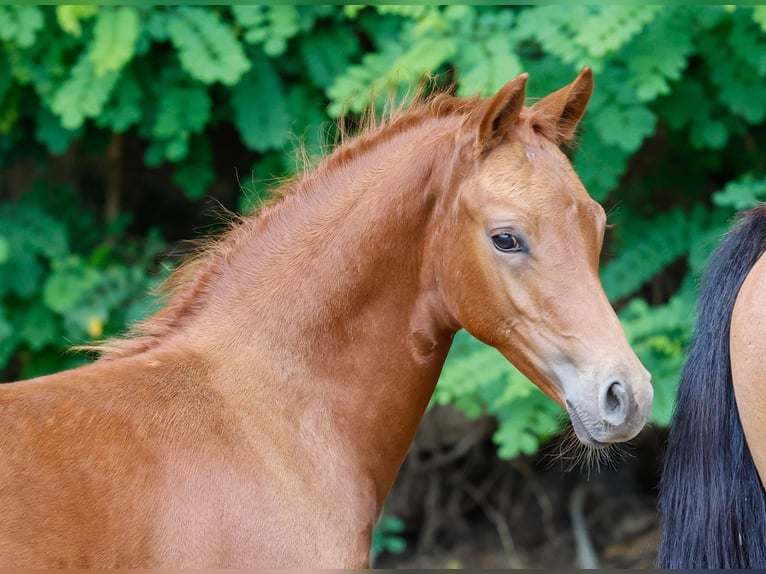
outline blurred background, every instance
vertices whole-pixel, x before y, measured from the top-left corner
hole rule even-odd
[[[491,94],[521,71],[529,72],[529,101],[567,84],[586,64],[594,69],[596,88],[575,149],[568,151],[584,184],[609,213],[610,228],[602,260],[602,281],[635,350],[653,375],[656,398],[650,427],[599,468],[573,461],[561,432],[567,424],[561,410],[489,348],[460,332],[419,434],[374,535],[375,565],[387,567],[652,567],[655,552],[657,479],[678,376],[692,333],[697,280],[710,252],[731,223],[734,212],[766,199],[766,6],[256,6],[0,6],[0,381],[32,377],[81,364],[90,358],[65,351],[69,346],[116,335],[158,307],[153,291],[189,250],[183,242],[221,231],[225,210],[248,213],[264,199],[273,185],[296,170],[299,146],[314,158],[331,149],[339,116],[351,127],[374,93],[386,94],[391,85],[403,95],[425,73],[439,76],[436,84],[453,86],[458,95]]]

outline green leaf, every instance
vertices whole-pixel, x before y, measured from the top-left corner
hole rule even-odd
[[[45,108],[40,107],[37,114],[37,118],[35,136],[38,141],[44,144],[51,153],[57,155],[63,154],[69,147],[71,143],[82,135],[82,128],[70,130],[63,127],[59,118]]]
[[[36,300],[29,304],[17,308],[13,315],[13,322],[15,326],[18,342],[25,342],[32,351],[39,351],[48,345],[56,343],[60,335],[57,321],[53,313],[47,308]]]
[[[498,91],[507,81],[523,71],[523,66],[518,56],[514,53],[508,33],[504,30],[492,34],[481,42],[467,42],[460,45],[457,50],[455,55],[461,75],[458,95],[467,96],[479,93],[485,96],[491,95]]]
[[[626,245],[621,250],[617,258],[603,266],[601,274],[602,283],[606,292],[611,300],[617,300],[632,294],[669,264],[689,251],[691,245],[695,242],[705,226],[706,216],[704,209],[699,208],[687,213],[677,208],[648,221],[635,216],[627,219],[621,229]]]
[[[288,40],[298,34],[300,30],[299,21],[300,17],[297,8],[291,5],[276,4],[267,6],[257,5],[235,5],[230,8],[237,22],[247,29],[244,34],[244,41],[250,44],[262,44],[264,53],[272,57],[281,56],[286,50]]]
[[[68,252],[68,242],[65,227],[58,221],[52,218],[36,206],[7,204],[0,203],[0,226],[4,239],[9,243],[8,257],[4,263],[0,263],[0,297],[7,293],[14,293],[22,298],[27,298],[38,292],[43,271],[40,257],[51,260],[62,256]]]
[[[11,248],[9,240],[1,235],[0,236],[0,265],[8,261],[10,257],[10,252]]]
[[[641,145],[646,137],[654,133],[656,122],[656,117],[648,107],[640,105],[627,105],[623,106],[616,104],[601,109],[596,113],[591,113],[589,123],[598,133],[602,141],[609,146],[614,146],[628,153],[635,152]]]
[[[760,27],[762,32],[766,33],[766,5],[762,5],[758,6],[753,6],[752,9],[753,10],[752,15],[753,19]]]
[[[696,149],[708,148],[717,149],[723,148],[729,139],[729,131],[726,125],[718,119],[721,111],[713,98],[708,94],[704,85],[692,78],[687,77],[673,87],[673,91],[666,97],[659,100],[657,106],[658,113],[674,130],[679,130],[686,126],[690,126],[690,144]]]
[[[52,267],[52,272],[48,277],[43,285],[42,298],[46,306],[51,310],[57,313],[64,313],[73,309],[96,284],[98,277],[94,270],[85,267],[80,259],[75,256],[71,256],[61,261],[55,261]]]
[[[374,8],[381,14],[385,14],[398,16],[415,20],[421,20],[428,12],[431,7],[426,5],[420,4],[396,5],[384,4],[386,5],[375,5]]]
[[[159,167],[163,162],[168,161],[172,163],[178,162],[182,160],[188,155],[189,147],[189,135],[185,133],[169,139],[155,140],[151,141],[144,154],[144,161],[147,166],[152,167]]]
[[[249,149],[260,151],[280,148],[287,142],[290,129],[290,116],[287,108],[281,80],[277,74],[271,61],[264,56],[253,58],[253,69],[231,91],[231,101],[234,111],[234,121],[242,139]]]
[[[362,65],[349,67],[345,74],[337,78],[327,91],[331,101],[328,112],[333,116],[339,115],[345,107],[354,112],[361,112],[368,104],[373,93],[370,86],[374,86],[378,93],[394,86],[411,86],[426,72],[434,73],[456,53],[457,46],[453,38],[425,35],[414,38],[406,49],[401,43],[387,44],[380,52],[366,54],[362,59]]]
[[[723,37],[719,32],[702,37],[699,42],[700,50],[708,61],[710,69],[710,81],[716,89],[715,95],[720,102],[735,114],[743,118],[750,123],[759,123],[766,118],[766,86],[758,72],[749,61],[743,59],[733,50],[728,45],[728,36]]]
[[[401,75],[402,81],[416,80],[427,72],[435,74],[441,66],[453,56],[457,49],[454,39],[448,37],[424,36],[417,39],[410,48],[395,61],[392,67],[388,72],[390,79]]]
[[[566,10],[561,10],[560,6],[548,5],[535,6],[522,11],[518,20],[517,31],[520,41],[533,40],[539,44],[542,50],[563,62],[576,68],[580,68],[586,65],[590,65],[598,73],[603,65],[601,61],[593,57],[582,43],[573,41],[574,35],[579,26],[589,17],[589,9],[585,6],[573,4]]]
[[[168,25],[172,12],[160,11],[156,10],[149,13],[145,26],[149,39],[159,42],[165,42],[169,40]]]
[[[73,64],[73,57],[82,50],[82,42],[74,37],[48,34],[42,34],[36,42],[28,48],[22,49],[12,49],[5,51],[11,74],[18,83],[23,85],[30,84],[45,105],[49,107],[53,94],[70,75]]]
[[[108,128],[118,133],[124,132],[132,126],[137,124],[141,121],[143,113],[143,92],[134,74],[128,69],[122,74],[101,114],[95,118],[96,126]]]
[[[90,46],[90,57],[93,62],[96,75],[100,76],[110,72],[118,72],[131,60],[134,54],[139,33],[139,17],[136,8],[124,6],[115,8],[111,7],[106,7],[100,10],[95,23],[93,40]]]
[[[542,443],[552,438],[560,429],[560,420],[562,420],[562,410],[556,403],[535,387],[530,394],[498,409],[497,414],[500,425],[492,438],[498,446],[498,457],[508,459],[513,458],[521,454],[531,455],[536,453]]]
[[[218,15],[210,9],[183,6],[168,15],[167,31],[170,39],[177,51],[182,67],[194,78],[206,84],[220,82],[228,86],[234,86],[251,67],[240,44],[229,26],[222,22]]]
[[[581,135],[577,150],[574,157],[574,164],[578,175],[591,196],[597,201],[604,201],[612,190],[616,188],[620,179],[625,172],[630,155],[618,146],[607,144],[590,126],[590,120],[586,120],[580,131]]]
[[[208,186],[215,180],[215,173],[213,167],[213,156],[208,139],[201,137],[192,139],[188,156],[176,166],[173,175],[173,182],[181,188],[188,199],[195,200],[204,197]]]
[[[99,11],[99,7],[95,5],[84,5],[79,4],[75,5],[60,5],[56,6],[56,18],[62,30],[76,37],[80,37],[82,32],[81,21],[95,16]]]
[[[685,350],[688,346],[694,318],[694,281],[689,281],[686,288],[676,295],[665,305],[650,307],[643,299],[632,299],[620,316],[621,322],[630,343],[644,365],[653,375],[654,397],[651,420],[657,424],[664,426],[669,424],[679,377],[685,358]]]
[[[38,33],[43,27],[44,23],[44,18],[42,10],[38,6],[32,5],[19,5],[17,6],[0,6],[0,40],[3,40],[16,43],[20,47],[29,47],[34,44]]]
[[[266,14],[266,6],[254,4],[236,4],[229,7],[237,24],[244,28],[252,28],[264,25],[267,19]]]
[[[366,5],[344,5],[343,10],[344,15],[349,18],[353,19],[357,18],[362,11],[366,8]]]
[[[640,147],[646,137],[654,133],[657,118],[648,106],[638,101],[634,87],[630,83],[628,74],[623,67],[615,64],[607,64],[600,75],[602,86],[600,90],[595,91],[588,109],[587,121],[589,129],[593,129],[603,143],[620,148],[624,153],[633,153]]]
[[[371,548],[372,555],[376,556],[384,552],[389,552],[395,554],[402,553],[406,548],[406,541],[399,535],[404,532],[405,526],[402,520],[393,515],[383,514],[379,519],[372,533]]]
[[[293,123],[290,130],[298,140],[300,152],[305,153],[310,162],[322,158],[323,147],[327,144],[325,131],[330,123],[325,114],[323,97],[304,84],[297,84],[290,87],[287,96],[287,109],[293,111]],[[304,167],[302,157],[296,161],[292,156],[294,150],[289,150],[290,156],[285,164],[293,171],[298,171]]]
[[[172,83],[166,75],[168,81],[164,82],[158,96],[158,105],[157,114],[152,129],[152,135],[156,138],[168,139],[181,134],[200,133],[209,120],[212,104],[209,94],[204,86],[197,84]]]
[[[9,64],[7,60],[7,56],[2,52],[0,52],[0,104],[3,104],[6,95],[12,87],[14,78],[12,76]]]
[[[766,200],[766,178],[756,180],[752,175],[746,175],[740,179],[727,183],[723,189],[713,194],[712,198],[715,205],[726,207],[730,207],[736,211],[747,209],[755,206]]]
[[[464,331],[457,334],[432,400],[438,404],[451,404],[471,418],[487,413],[496,416],[500,424],[494,438],[499,447],[498,454],[504,458],[511,458],[522,453],[534,453],[541,442],[549,439],[559,430],[560,407],[531,383],[508,362],[498,351],[479,342]]]
[[[21,111],[22,97],[23,91],[18,84],[14,85],[9,80],[7,89],[0,100],[0,135],[11,133],[18,120]],[[2,83],[2,55],[0,52],[0,83]]]
[[[53,96],[51,104],[51,110],[60,117],[63,127],[70,130],[77,130],[87,118],[92,118],[99,115],[110,96],[118,77],[117,72],[108,72],[100,75],[96,73],[93,63],[87,52],[81,55],[71,71],[69,78],[58,88]]]
[[[574,33],[572,41],[586,49],[590,57],[600,59],[609,54],[615,53],[644,30],[648,23],[652,22],[665,7],[657,5],[624,5],[604,5],[588,7],[588,11],[577,23],[571,22],[569,27]]]
[[[629,72],[628,78],[635,87],[636,97],[640,102],[650,102],[660,95],[670,93],[670,81],[679,80],[693,50],[693,23],[694,13],[692,7],[683,7],[669,6],[664,8],[661,14],[625,47],[621,56],[627,64]]]
[[[4,369],[14,352],[18,344],[17,337],[12,325],[8,320],[6,316],[6,311],[2,304],[0,304],[0,369]]]
[[[337,117],[345,110],[360,112],[367,107],[370,100],[371,88],[376,82],[380,83],[387,75],[403,52],[403,46],[399,43],[388,43],[381,51],[364,54],[361,65],[355,65],[348,67],[345,73],[335,78],[331,86],[327,90],[327,94],[331,101],[328,111],[331,117]]]
[[[168,68],[161,73],[155,96],[156,103],[154,120],[151,125],[150,135],[153,138],[144,160],[150,165],[155,166],[165,161],[178,162],[185,158],[189,151],[189,141],[192,135],[201,133],[209,121],[212,108],[212,101],[206,85],[191,81],[176,68]]]
[[[309,75],[315,84],[322,88],[328,88],[332,83],[349,65],[353,58],[359,54],[360,48],[356,36],[348,34],[343,29],[331,28],[326,30],[318,30],[314,33],[301,36],[300,43],[301,56]]]
[[[742,8],[735,11],[732,17],[732,24],[728,39],[728,44],[731,49],[741,60],[747,62],[762,78],[766,73],[766,35],[753,18],[754,14],[748,14],[749,8]],[[756,9],[764,7],[753,7]]]
[[[4,307],[0,304],[0,342],[10,337],[13,331],[13,327],[8,321],[6,317],[6,311]],[[0,363],[0,368],[4,365],[1,361]]]

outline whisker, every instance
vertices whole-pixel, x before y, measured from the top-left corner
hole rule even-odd
[[[570,472],[579,468],[588,481],[592,473],[597,473],[603,468],[615,469],[618,465],[635,456],[633,447],[629,442],[621,443],[612,443],[599,447],[594,447],[584,444],[578,439],[573,427],[569,423],[559,436],[558,440],[553,441],[547,450],[551,452],[543,452],[543,458],[547,459],[546,468],[550,468],[558,462],[563,472]]]

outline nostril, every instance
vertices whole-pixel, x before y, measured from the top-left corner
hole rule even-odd
[[[606,397],[606,402],[607,412],[612,412],[619,411],[622,406],[625,394],[625,392],[622,386],[619,382],[612,382],[607,390]]]
[[[627,403],[628,403],[626,391],[622,383],[618,382],[612,382],[608,387],[604,396],[603,405],[603,415],[605,420],[612,425],[617,426],[623,424],[627,416]]]

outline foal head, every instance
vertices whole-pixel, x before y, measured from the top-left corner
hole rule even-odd
[[[590,69],[585,69],[573,83],[545,97],[530,108],[523,108],[526,74],[516,78],[470,113],[458,138],[462,138],[463,171],[456,179],[456,194],[449,232],[455,248],[443,254],[443,291],[449,311],[468,332],[496,348],[539,387],[567,409],[579,440],[591,446],[627,440],[638,434],[649,416],[653,394],[649,375],[631,349],[601,285],[598,270],[606,217],[603,208],[589,196],[559,145],[572,139],[592,93],[593,84]]]

